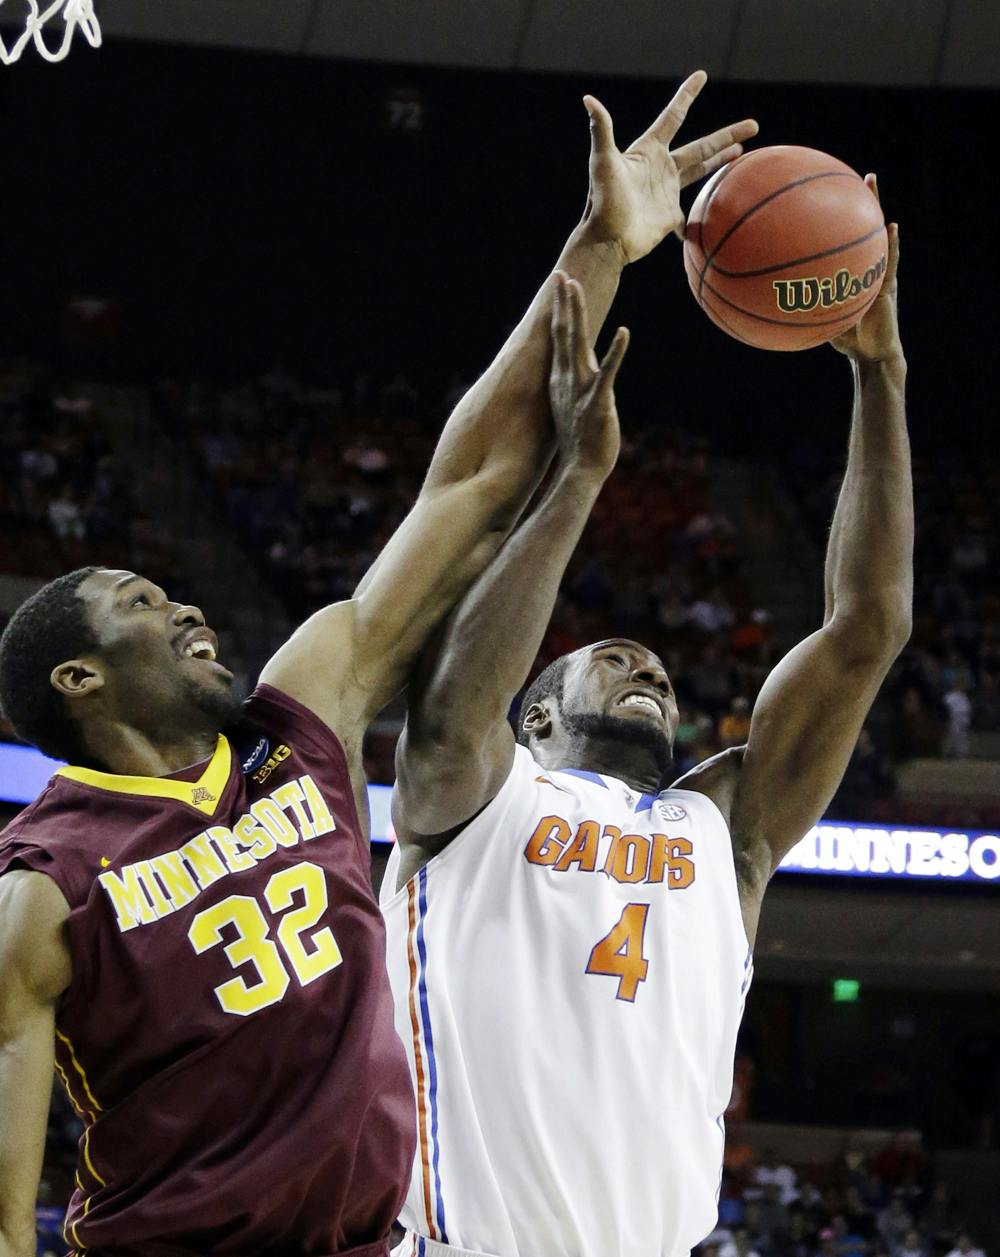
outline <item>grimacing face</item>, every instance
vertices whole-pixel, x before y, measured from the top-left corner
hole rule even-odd
[[[645,722],[663,731],[672,746],[679,721],[678,709],[674,692],[661,660],[644,646],[626,639],[610,639],[578,650],[568,665],[564,679],[562,709],[564,713],[604,716],[627,721]]]
[[[77,592],[87,606],[87,615],[101,645],[93,657],[80,657],[92,677],[91,690],[104,690],[118,718],[136,727],[155,727],[160,720],[169,725],[188,716],[195,725],[218,723],[219,729],[234,715],[233,674],[215,659],[219,644],[199,608],[170,602],[162,588],[133,572],[103,569],[86,578]],[[71,698],[75,695],[59,667],[53,671],[52,683]],[[85,676],[77,692],[86,692]]]

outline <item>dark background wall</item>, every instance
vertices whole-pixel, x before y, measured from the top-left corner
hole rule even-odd
[[[278,359],[316,379],[343,379],[359,367],[387,374],[400,366],[435,396],[453,370],[482,369],[550,265],[583,204],[588,139],[580,93],[595,90],[613,111],[620,140],[636,135],[669,97],[675,84],[381,67],[253,54],[109,43],[98,54],[82,47],[58,67],[27,58],[0,78],[4,171],[0,210],[0,342],[5,350],[52,358],[60,339],[63,298],[67,292],[114,294],[120,299],[120,342],[102,365],[122,377],[169,372],[225,377],[259,372]],[[792,142],[827,149],[862,171],[877,169],[887,213],[901,220],[903,304],[914,427],[923,442],[977,443],[992,436],[997,258],[993,144],[997,93],[709,84],[684,134],[691,136],[750,113],[760,119],[760,143]],[[724,435],[727,445],[766,446],[804,425],[842,440],[847,374],[829,350],[782,356],[746,349],[723,336],[695,309],[675,240],[626,277],[617,317],[633,327],[634,341],[621,391],[626,420],[672,421]]]

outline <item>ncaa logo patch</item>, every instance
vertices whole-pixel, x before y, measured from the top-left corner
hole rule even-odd
[[[659,806],[661,813],[666,820],[671,821],[679,821],[685,819],[687,815],[686,809],[682,806],[676,803],[668,802],[661,802]]]
[[[269,739],[262,735],[247,755],[241,761],[242,772],[246,775],[250,774],[264,762],[268,755],[270,747]]]

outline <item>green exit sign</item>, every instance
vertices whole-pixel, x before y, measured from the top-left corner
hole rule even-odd
[[[832,1002],[852,1003],[858,1001],[860,992],[860,981],[852,979],[839,978],[833,980],[832,989]]]

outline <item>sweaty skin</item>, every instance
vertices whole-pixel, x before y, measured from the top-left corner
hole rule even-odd
[[[783,857],[820,817],[837,788],[880,684],[911,633],[913,504],[904,394],[906,368],[896,318],[898,228],[889,227],[889,262],[882,292],[859,324],[834,344],[850,361],[855,390],[847,467],[832,526],[826,560],[827,609],[823,626],[795,647],[772,671],[756,701],[747,746],[727,750],[698,766],[675,784],[711,797],[730,826],[746,936],[754,943],[765,886]],[[555,502],[550,498],[523,524],[452,614],[445,632],[421,658],[412,683],[407,725],[398,748],[394,817],[402,848],[400,886],[448,844],[495,796],[511,770],[515,740],[506,717],[541,642],[566,564],[590,508],[588,499],[566,492]],[[582,648],[569,657],[561,705],[550,697],[521,714],[531,753],[545,766],[586,768],[618,777],[641,791],[661,789],[663,754],[676,732],[677,708],[661,661],[636,642],[613,641]],[[636,738],[602,735],[597,719],[635,722]],[[659,707],[621,704],[629,694],[643,694]],[[585,363],[587,350],[581,339],[574,353]]]
[[[430,633],[496,553],[538,482],[550,455],[552,439],[548,394],[551,313],[558,279],[549,277],[489,368],[459,404],[444,428],[417,503],[349,600],[329,606],[308,619],[265,667],[260,679],[300,701],[334,729],[347,754],[360,817],[367,817],[367,799],[361,759],[362,735],[373,717],[403,685]],[[209,758],[218,733],[235,712],[229,672],[209,656],[218,646],[199,608],[174,603],[160,587],[136,573],[100,570],[79,591],[100,642],[99,653],[60,664],[50,678],[82,728],[89,765],[119,774],[164,775]],[[46,875],[19,871],[0,878],[0,1124],[0,1257],[27,1257],[34,1252],[34,1212],[54,1058],[55,1005],[72,977],[64,933],[68,905]],[[591,304],[595,337],[613,299],[624,265],[643,256],[679,225],[679,190],[737,156],[757,125],[746,119],[672,151],[667,145],[707,79],[700,71],[690,77],[646,133],[622,153],[616,148],[609,114],[592,96],[584,100],[591,119],[590,183],[586,210],[559,257],[556,271],[579,282]],[[186,647],[208,641],[200,659],[185,656]]]

